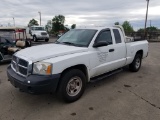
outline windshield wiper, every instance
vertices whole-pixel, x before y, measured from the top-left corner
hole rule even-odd
[[[60,42],[58,41],[53,42],[56,44],[60,44]]]
[[[55,44],[63,44],[75,46],[80,47],[85,47],[83,45],[79,45],[74,43],[68,42],[62,42],[56,41]]]
[[[76,46],[76,44],[69,42],[61,42],[68,45],[71,45]]]

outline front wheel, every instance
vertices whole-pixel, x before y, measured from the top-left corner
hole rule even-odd
[[[37,39],[35,35],[33,37],[33,41],[36,42],[37,42]]]
[[[136,55],[133,61],[129,66],[130,71],[134,72],[138,72],[141,66],[142,56],[141,54],[136,54]]]
[[[65,73],[62,77],[61,80],[61,82],[58,89],[58,93],[57,93],[59,97],[63,99],[64,101],[69,102],[73,102],[77,100],[81,97],[85,90],[86,82],[86,78],[83,72],[77,69],[72,69],[66,72]]]
[[[45,39],[45,42],[48,42],[49,40],[50,39]]]

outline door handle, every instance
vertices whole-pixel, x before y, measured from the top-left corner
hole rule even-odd
[[[114,49],[109,49],[109,52],[114,52]]]

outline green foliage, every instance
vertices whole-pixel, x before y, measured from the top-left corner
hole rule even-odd
[[[149,27],[147,27],[146,30],[148,32],[158,32],[159,31],[157,27],[153,26]],[[138,32],[144,32],[144,28],[141,28],[136,31]]]
[[[73,24],[71,27],[71,29],[75,29],[76,28],[76,24]]]
[[[158,30],[158,28],[153,26],[149,27],[147,27],[147,31],[150,32],[157,32]]]
[[[129,32],[134,32],[134,30],[130,23],[128,21],[124,21],[124,23],[122,25],[124,29],[124,30],[126,33]]]
[[[37,20],[33,19],[29,21],[28,26],[28,27],[36,25],[34,26],[38,26],[39,25]]]
[[[118,22],[113,23],[116,25],[120,25],[120,23]]]
[[[51,32],[52,28],[52,21],[50,19],[45,26],[45,28],[47,32]]]
[[[144,28],[141,28],[136,31],[138,32],[144,32]]]
[[[61,31],[65,30],[64,24],[65,20],[65,17],[62,15],[57,15],[59,16],[55,16],[52,20],[52,29],[55,33],[59,33],[57,32]]]

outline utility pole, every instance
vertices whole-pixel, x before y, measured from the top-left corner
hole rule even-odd
[[[41,25],[41,12],[38,12],[40,17],[40,27]]]
[[[148,10],[149,4],[149,0],[145,0],[147,1],[147,5],[146,16],[145,23],[144,34],[146,39],[146,34],[147,36],[146,31],[147,24],[148,14]]]
[[[13,24],[15,27],[15,20],[13,16]]]

